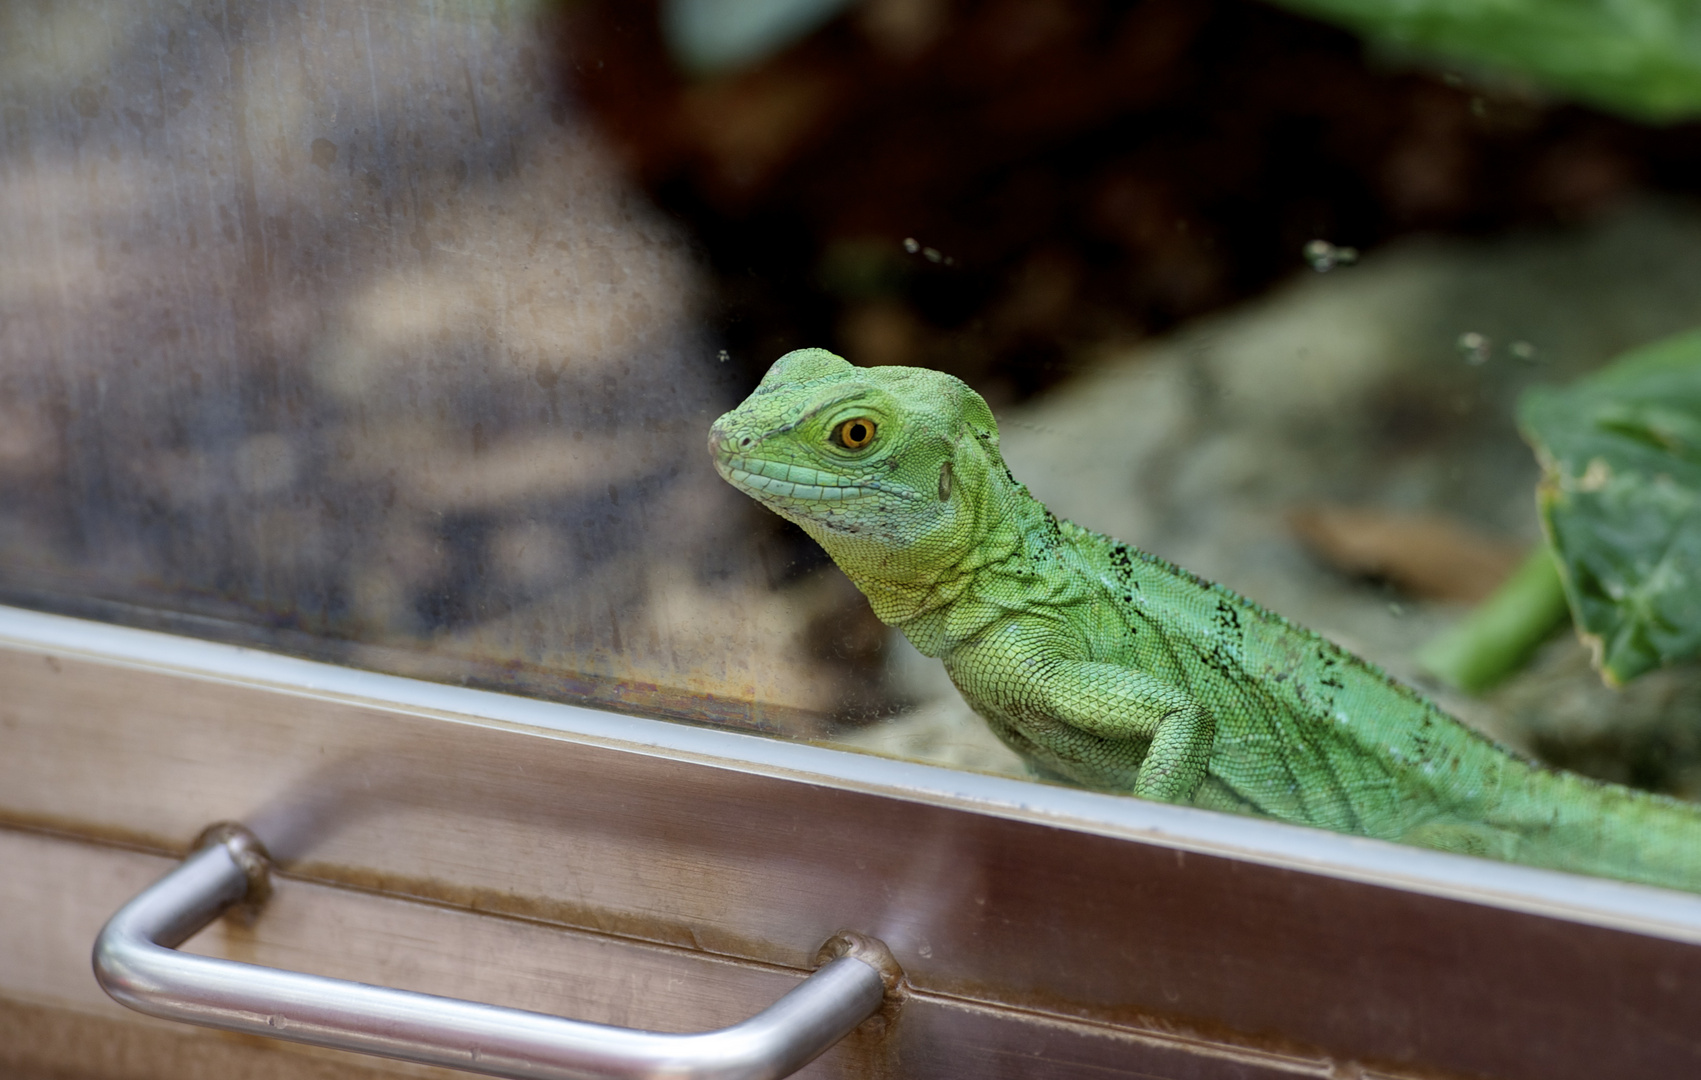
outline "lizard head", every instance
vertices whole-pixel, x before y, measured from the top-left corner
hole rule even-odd
[[[856,581],[915,582],[929,579],[954,566],[978,543],[994,511],[987,506],[989,469],[1004,477],[995,421],[983,399],[957,378],[927,369],[903,367],[860,368],[823,349],[803,349],[781,356],[747,400],[715,422],[708,442],[720,475],[735,487],[807,530]]]

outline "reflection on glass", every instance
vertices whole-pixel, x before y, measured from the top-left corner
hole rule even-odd
[[[1010,466],[1056,513],[1138,545],[1233,588],[1415,681],[1415,651],[1500,583],[1538,537],[1535,460],[1512,424],[1514,402],[1530,385],[1567,382],[1623,350],[1690,326],[1701,309],[1701,241],[1692,128],[1648,128],[1511,82],[1373,60],[1344,32],[1260,5],[860,2],[691,75],[654,4],[198,5],[136,3],[8,5],[0,22],[0,600],[285,649],[367,667],[801,736],[1017,776],[1027,770],[960,701],[940,669],[885,629],[811,542],[719,481],[704,445],[709,426],[788,348],[825,345],[860,362],[934,366],[966,378],[995,408]],[[1680,794],[1701,794],[1701,686],[1691,668],[1655,671],[1616,695],[1601,686],[1579,644],[1559,637],[1521,674],[1479,699],[1429,686],[1452,712],[1554,762]]]

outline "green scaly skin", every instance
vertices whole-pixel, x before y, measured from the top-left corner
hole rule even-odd
[[[748,399],[716,422],[709,441],[718,470],[727,481],[810,533],[868,598],[878,616],[943,664],[966,700],[1039,774],[1093,788],[1530,864],[1701,892],[1701,806],[1604,783],[1527,762],[1459,723],[1406,686],[1308,630],[1163,560],[1055,517],[1012,477],[999,454],[996,422],[984,401],[956,377],[914,367],[859,368],[824,350],[806,348],[780,358]]]

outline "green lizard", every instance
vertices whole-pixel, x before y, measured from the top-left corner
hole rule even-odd
[[[900,628],[922,653],[941,659],[963,697],[1038,773],[1089,787],[1530,864],[1701,891],[1701,807],[1533,764],[1475,733],[1372,665],[1232,592],[1135,548],[1056,517],[1011,476],[1000,455],[996,421],[983,399],[957,378],[917,367],[859,368],[823,349],[804,349],[781,356],[748,399],[716,422],[709,441],[717,469],[730,483],[809,532],[866,595],[879,618]]]

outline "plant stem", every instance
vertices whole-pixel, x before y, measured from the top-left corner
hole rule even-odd
[[[1471,693],[1481,693],[1521,668],[1567,616],[1568,608],[1557,566],[1546,542],[1536,547],[1519,568],[1493,593],[1459,623],[1426,642],[1416,654],[1419,665],[1450,686]]]

